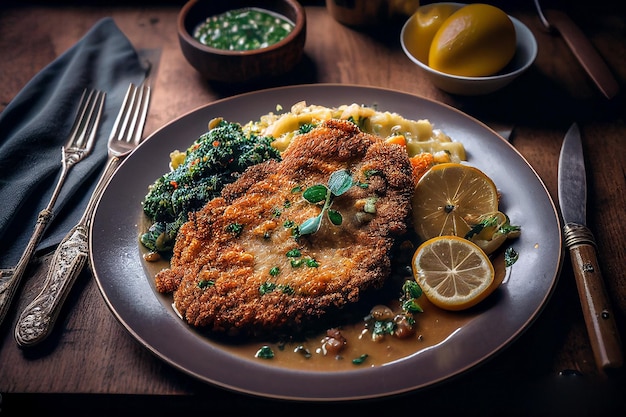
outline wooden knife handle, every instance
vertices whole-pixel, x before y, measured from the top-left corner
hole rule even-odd
[[[585,70],[606,98],[610,99],[617,95],[619,91],[619,85],[607,65],[591,42],[574,22],[563,12],[556,10],[546,10],[544,13],[550,25],[556,29],[561,35],[573,53]]]
[[[623,354],[618,331],[598,263],[594,238],[587,226],[569,223],[564,227],[565,243],[569,250],[583,313],[595,358],[597,364],[601,369],[620,368],[623,364]]]

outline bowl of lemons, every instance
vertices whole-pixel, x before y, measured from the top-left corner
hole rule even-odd
[[[435,86],[449,93],[461,95],[482,95],[494,92],[506,86],[523,73],[532,65],[537,55],[537,43],[531,31],[520,21],[508,15],[497,6],[479,4],[445,3],[433,3],[419,7],[403,26],[401,33],[401,46],[408,58],[413,62],[428,76]]]

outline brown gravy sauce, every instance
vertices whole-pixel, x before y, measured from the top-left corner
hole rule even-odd
[[[378,341],[373,341],[369,332],[365,331],[365,321],[357,320],[341,325],[341,333],[348,342],[339,355],[325,354],[322,348],[322,340],[327,334],[321,329],[319,333],[302,340],[279,343],[270,341],[259,340],[233,343],[222,337],[213,337],[198,330],[207,341],[223,350],[247,360],[256,360],[287,368],[310,371],[344,371],[366,367],[379,366],[400,360],[443,342],[479,314],[482,309],[471,309],[459,312],[448,312],[433,305],[423,295],[417,300],[424,311],[415,315],[415,333],[407,338],[403,339],[388,335]],[[144,269],[155,293],[167,307],[172,309],[172,296],[158,293],[154,286],[154,277],[159,270],[169,267],[169,262],[165,260],[150,262],[143,260]],[[503,254],[493,259],[496,275],[502,278],[506,272]],[[256,353],[262,346],[270,346],[275,356],[270,359],[256,358]],[[386,299],[378,303],[387,305],[398,313],[398,300]],[[144,217],[139,230],[146,230],[149,226],[148,220]],[[363,355],[368,356],[361,364],[354,364],[353,360]],[[149,252],[139,243],[138,244],[142,257]]]
[[[405,358],[442,342],[471,319],[470,315],[447,312],[431,305],[422,296],[419,301],[425,312],[416,315],[416,331],[414,335],[406,339],[400,339],[393,336],[387,335],[380,341],[373,341],[369,332],[363,333],[364,322],[344,325],[341,329],[341,334],[347,339],[347,346],[337,355],[324,355],[322,348],[323,332],[300,343],[288,343],[281,350],[277,344],[267,343],[273,350],[275,355],[271,362],[279,366],[308,371],[341,371],[357,369],[359,367],[370,367],[384,365]],[[253,358],[262,343],[257,342],[249,345],[230,346],[222,344],[225,349],[245,358]],[[304,346],[312,356],[306,357],[295,350],[300,345]],[[364,354],[368,356],[362,364],[355,364],[351,361]]]

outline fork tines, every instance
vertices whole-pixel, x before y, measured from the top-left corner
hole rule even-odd
[[[147,108],[150,89],[147,85],[143,84],[138,87],[131,83],[126,93],[122,107],[114,124],[112,132],[109,140],[123,140],[129,143],[137,144],[141,138],[142,130],[136,127],[143,126],[147,115]]]
[[[89,90],[85,89],[82,94],[78,112],[73,125],[66,147],[68,148],[73,147],[80,148],[91,149],[97,132],[95,128],[99,123],[104,105],[106,93],[96,90]]]

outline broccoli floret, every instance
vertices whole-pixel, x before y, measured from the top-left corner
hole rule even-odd
[[[164,223],[146,233],[145,242],[156,241],[157,237],[165,233],[167,242],[174,239],[179,228],[187,220],[189,212],[199,210],[210,200],[220,195],[222,188],[226,185],[235,181],[244,170],[251,166],[270,159],[280,159],[280,152],[271,146],[272,138],[245,134],[240,124],[221,121],[217,126],[202,135],[187,149],[185,159],[176,169],[165,174],[152,184],[142,204],[144,212],[154,223]],[[149,249],[159,251],[172,249],[168,245],[144,243]]]

